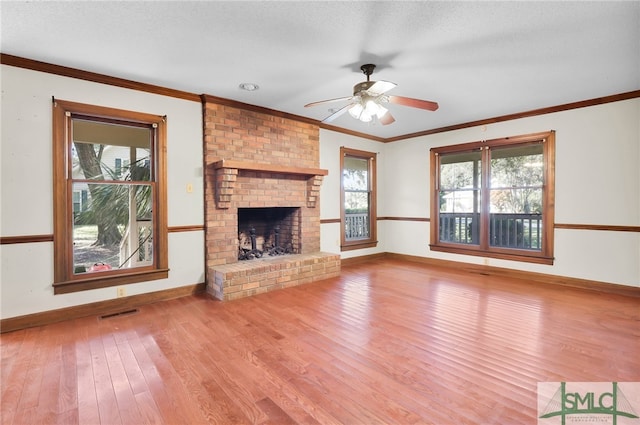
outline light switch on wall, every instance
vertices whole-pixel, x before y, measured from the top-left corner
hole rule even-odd
[[[186,189],[187,193],[192,193],[193,191],[193,185],[190,183],[189,182],[186,186]]]

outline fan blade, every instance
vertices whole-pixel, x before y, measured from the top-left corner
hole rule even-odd
[[[396,121],[395,120],[390,111],[387,111],[379,120],[382,125],[387,125],[391,124]]]
[[[327,103],[350,100],[354,97],[352,96],[348,96],[350,97],[344,97],[331,99],[315,102],[314,102],[304,105],[304,107],[310,107],[319,105]]]
[[[376,81],[367,91],[369,95],[376,96],[381,95],[397,86],[397,84],[391,82],[385,81]]]
[[[401,105],[417,108],[433,111],[437,110],[439,106],[438,103],[429,101],[411,98],[399,96],[388,96],[388,102]]]
[[[331,122],[346,112],[349,108],[353,106],[353,102],[336,111],[323,120],[322,121],[323,123],[327,123]]]

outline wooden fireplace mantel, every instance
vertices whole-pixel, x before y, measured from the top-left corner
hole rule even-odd
[[[324,176],[328,175],[328,170],[324,169],[296,167],[231,160],[220,160],[211,164],[215,171],[216,187],[215,199],[217,208],[226,209],[231,207],[231,203],[239,170],[243,170],[274,173],[279,174],[301,175],[306,177],[307,182],[306,199],[307,207],[315,209],[319,196],[320,187]]]
[[[223,168],[254,171],[259,171],[277,173],[313,176],[324,176],[328,175],[328,170],[323,169],[296,167],[250,162],[231,160],[220,160],[212,164],[214,169],[223,169]]]

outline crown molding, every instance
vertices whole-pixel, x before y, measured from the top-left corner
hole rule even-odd
[[[11,66],[42,72],[98,83],[104,84],[146,92],[193,101],[200,101],[199,96],[192,93],[120,78],[64,66],[57,65],[2,53],[0,53],[0,63]]]
[[[427,130],[419,132],[388,138],[384,141],[393,142],[423,136],[472,127],[492,124],[500,122],[509,121],[529,117],[547,114],[609,103],[640,97],[640,90],[637,90],[628,92],[602,97],[554,106],[542,108],[495,117]]]
[[[640,90],[633,91],[602,97],[521,112],[421,131],[389,138],[383,138],[326,124],[320,121],[297,115],[206,94],[198,94],[120,78],[39,61],[12,55],[0,53],[0,63],[11,66],[89,81],[192,101],[214,103],[289,119],[315,125],[323,129],[385,143],[398,141],[461,129],[540,115],[620,101],[640,97]]]

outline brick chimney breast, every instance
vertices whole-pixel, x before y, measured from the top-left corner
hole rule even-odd
[[[340,254],[320,253],[320,221],[319,194],[323,177],[328,172],[319,168],[319,128],[316,124],[274,115],[255,107],[240,108],[244,104],[230,105],[210,96],[203,96],[205,186],[205,245],[208,292],[218,299],[227,300],[340,275]],[[279,259],[258,260],[258,265],[237,264],[239,247],[238,208],[271,208],[299,208],[300,233],[299,254]]]

